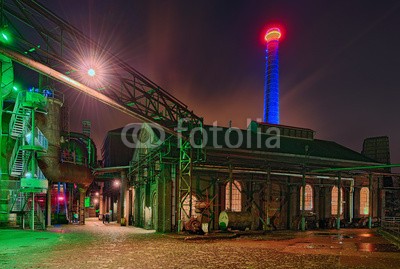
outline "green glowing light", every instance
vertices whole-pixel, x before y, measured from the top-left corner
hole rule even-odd
[[[90,207],[90,197],[85,197],[84,203],[85,205],[85,207]]]
[[[13,86],[14,91],[18,91],[18,88],[15,86]]]
[[[7,30],[8,29],[2,28],[0,31],[0,41],[4,43],[9,43],[11,40],[9,33]]]

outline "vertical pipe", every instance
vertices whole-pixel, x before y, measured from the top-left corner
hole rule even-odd
[[[33,231],[35,227],[34,228],[35,224],[34,226],[35,220],[35,204],[34,200],[35,196],[34,192],[32,192],[32,198],[31,213],[31,218],[30,222],[31,222],[30,224],[32,232]]]
[[[302,176],[302,186],[301,199],[302,203],[301,214],[301,230],[304,231],[305,231],[306,226],[305,219],[305,190],[306,184],[305,169],[303,169]]]
[[[369,213],[368,224],[368,228],[371,229],[372,227],[372,217],[373,211],[372,213],[373,207],[373,190],[372,186],[373,182],[373,175],[371,174],[369,174]]]
[[[336,227],[339,231],[340,227],[340,220],[342,203],[341,198],[342,191],[341,190],[341,174],[339,171],[338,176],[338,182],[337,186],[338,190],[337,207],[337,212]]]
[[[35,145],[35,111],[33,108],[31,111],[31,139],[30,144],[33,148]],[[35,177],[36,171],[36,165],[37,167],[36,160],[35,151],[32,151],[31,168],[32,177]]]
[[[354,217],[354,180],[353,178],[350,182],[350,190],[349,205],[350,215],[349,213],[350,217],[349,215],[350,219],[349,220],[351,223]]]
[[[51,226],[51,216],[52,210],[51,201],[51,197],[52,185],[51,181],[48,181],[48,189],[46,195],[46,202],[47,208],[46,212],[47,220],[47,226]]]
[[[58,182],[57,185],[57,211],[56,209],[57,215],[57,219],[59,219],[60,209],[60,185],[62,183]]]
[[[163,230],[161,231],[166,232],[167,230],[167,225],[166,227],[167,220],[167,216],[166,214],[168,206],[167,201],[167,179],[166,181],[167,174],[164,168],[163,160],[160,158],[161,159],[160,162],[161,174],[163,183],[162,186],[163,190],[162,194],[163,198],[163,220]]]
[[[69,221],[68,209],[67,205],[66,194],[67,190],[66,183],[63,183],[63,195],[64,209],[67,221],[68,219]]]

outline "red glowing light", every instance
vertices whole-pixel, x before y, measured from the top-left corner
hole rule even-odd
[[[60,201],[64,201],[64,197],[63,196],[59,196],[58,199]]]
[[[267,42],[274,41],[278,41],[281,37],[281,32],[279,28],[272,28],[268,29],[265,35],[265,39]]]

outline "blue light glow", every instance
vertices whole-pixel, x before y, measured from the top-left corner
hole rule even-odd
[[[278,54],[279,42],[278,40],[273,40],[268,42],[267,41],[266,58],[266,66],[264,86],[264,115],[263,120],[268,123],[275,124],[280,124],[279,109],[279,58]]]

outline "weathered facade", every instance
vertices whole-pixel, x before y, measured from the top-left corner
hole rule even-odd
[[[167,137],[160,147],[158,137],[150,126],[143,125],[141,135],[147,139],[141,139],[134,152],[123,193],[120,197],[123,207],[121,217],[129,218],[132,225],[164,232],[187,230],[220,230],[219,214],[224,211],[233,212],[251,219],[248,229],[302,229],[342,227],[350,225],[356,226],[372,224],[383,215],[382,194],[384,170],[366,168],[382,164],[370,158],[333,142],[315,139],[313,130],[252,122],[247,130],[228,128],[222,128],[215,137],[211,125],[205,128],[208,140],[205,148],[192,151],[192,155],[204,154],[203,161],[191,163],[191,182],[181,182],[179,167],[179,151],[176,137]],[[280,133],[279,138],[266,132],[272,127],[277,128]]]

